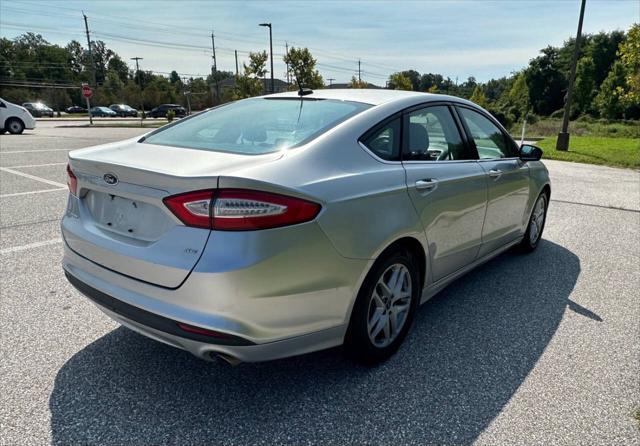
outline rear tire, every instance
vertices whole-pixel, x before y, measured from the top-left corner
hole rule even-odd
[[[405,251],[397,250],[385,254],[376,261],[363,282],[355,302],[345,340],[345,346],[349,355],[366,364],[371,365],[384,361],[394,354],[399,348],[411,326],[418,304],[420,283],[418,270],[414,259]]]
[[[533,252],[537,247],[541,239],[545,224],[549,198],[547,192],[543,191],[538,197],[534,205],[524,238],[518,246],[518,248],[521,252],[528,253]]]
[[[14,134],[21,134],[24,130],[24,124],[20,119],[14,118],[10,118],[6,123],[6,129],[9,133]]]

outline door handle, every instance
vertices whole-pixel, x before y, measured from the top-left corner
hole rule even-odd
[[[435,179],[425,179],[421,180],[416,180],[415,185],[416,189],[421,190],[431,190],[435,188],[437,184],[437,180]]]
[[[489,172],[489,176],[493,178],[495,180],[499,179],[502,175],[502,171],[498,169],[491,169]]]

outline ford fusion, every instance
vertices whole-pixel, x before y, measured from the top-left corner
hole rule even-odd
[[[63,265],[69,281],[111,318],[139,333],[206,359],[220,357],[232,363],[269,360],[342,345],[358,359],[370,363],[385,360],[401,346],[419,306],[456,278],[513,246],[530,253],[540,242],[551,192],[547,170],[540,161],[541,149],[528,145],[518,146],[493,116],[469,101],[444,95],[382,90],[303,90],[238,101],[214,108],[134,139],[70,152],[67,170],[70,193],[62,228],[65,246]]]

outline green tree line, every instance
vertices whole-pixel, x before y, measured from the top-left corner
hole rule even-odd
[[[574,50],[575,39],[569,39],[560,47],[548,46],[540,51],[540,55],[530,61],[527,67],[510,75],[479,84],[473,76],[459,84],[439,74],[421,74],[414,70],[407,70],[394,73],[389,77],[388,88],[449,94],[467,98],[488,109],[506,125],[520,120],[527,115],[561,117],[569,81],[570,66]],[[621,31],[605,32],[584,36],[580,50],[574,87],[574,94],[570,114],[572,119],[585,115],[608,119],[640,119],[640,24],[635,24],[626,32]]]
[[[100,40],[91,42],[93,65],[87,48],[74,40],[64,47],[49,43],[40,34],[26,33],[12,40],[0,37],[0,95],[7,100],[18,103],[41,100],[58,110],[74,104],[84,104],[79,87],[84,81],[93,85],[94,70],[97,87],[91,103],[98,105],[124,103],[148,109],[162,103],[178,103],[187,106],[187,94],[192,109],[202,109],[218,103],[254,96],[265,93],[267,52],[251,52],[239,75],[224,71],[198,77],[182,77],[175,71],[166,74],[132,70],[120,56]],[[394,73],[388,78],[387,88],[448,94],[467,98],[489,109],[506,125],[523,119],[527,115],[561,117],[575,41],[569,38],[561,47],[548,46],[523,69],[508,76],[482,83],[471,77],[460,83],[437,73],[421,73],[412,69]],[[636,24],[627,31],[604,32],[585,36],[579,55],[571,114],[572,118],[584,115],[609,119],[640,119],[640,25]],[[316,61],[307,48],[291,48],[282,60],[287,64],[292,82],[291,89],[298,89],[296,78],[303,87],[323,88],[324,80],[316,68]],[[350,84],[351,88],[366,88],[368,84],[353,77]],[[33,84],[47,84],[48,88],[29,88]]]

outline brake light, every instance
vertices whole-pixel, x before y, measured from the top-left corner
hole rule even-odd
[[[259,191],[240,189],[222,189],[215,191],[209,190],[193,192],[171,196],[164,199],[165,205],[187,226],[233,231],[254,230],[273,228],[302,223],[311,220],[316,217],[321,208],[320,204],[301,199],[283,195]]]
[[[73,172],[69,164],[67,164],[67,183],[69,190],[72,195],[77,196],[77,178]]]
[[[211,203],[213,196],[213,190],[204,190],[176,195],[168,197],[163,200],[165,204],[185,225],[195,227],[206,228],[211,229]]]

